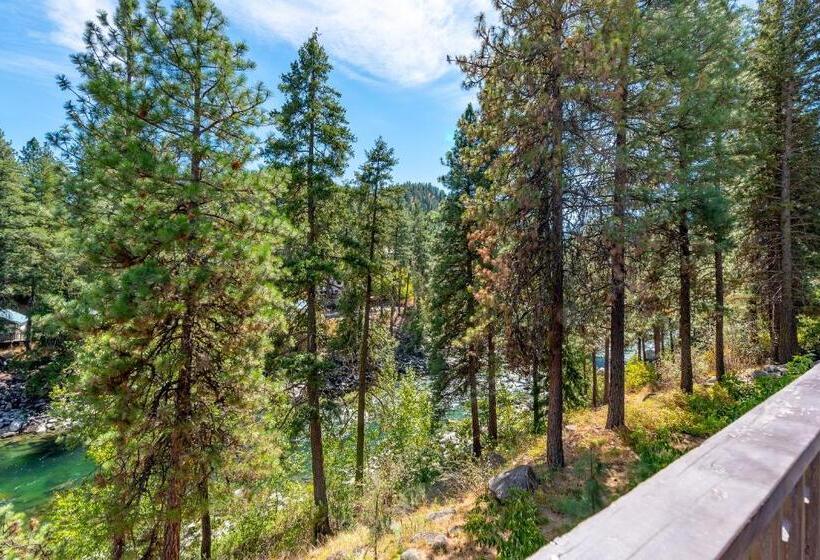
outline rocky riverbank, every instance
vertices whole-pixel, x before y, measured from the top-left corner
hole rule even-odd
[[[47,399],[32,399],[27,395],[25,381],[17,376],[7,368],[7,363],[0,357],[0,438],[6,438],[22,434],[56,432],[61,428],[61,423],[47,413],[49,404]]]

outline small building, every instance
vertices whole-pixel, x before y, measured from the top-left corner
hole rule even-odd
[[[25,341],[28,322],[28,318],[24,315],[10,309],[0,309],[0,344],[8,344]]]

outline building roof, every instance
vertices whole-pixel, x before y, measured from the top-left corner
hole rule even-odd
[[[10,309],[0,309],[0,320],[3,320],[21,325],[27,324],[28,318],[24,315]]]

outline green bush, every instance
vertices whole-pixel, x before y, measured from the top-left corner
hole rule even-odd
[[[589,450],[582,454],[575,466],[575,470],[585,480],[582,488],[570,496],[566,496],[557,500],[555,507],[559,512],[579,520],[583,519],[595,513],[604,507],[606,499],[606,488],[601,481],[604,473],[604,464],[599,460],[598,453],[594,450]]]
[[[788,375],[796,377],[805,373],[812,367],[813,361],[813,356],[806,354],[808,355],[801,355],[793,357],[786,365]]]
[[[539,527],[539,513],[532,496],[521,490],[515,490],[504,504],[486,495],[468,515],[465,530],[477,543],[496,549],[498,560],[523,560],[535,552],[546,543]]]
[[[820,316],[813,317],[808,315],[804,315],[799,317],[798,340],[801,347],[808,352],[812,352],[816,356],[820,356]]]
[[[637,484],[653,475],[671,463],[684,453],[673,445],[674,434],[668,429],[663,429],[653,433],[643,429],[636,429],[628,433],[627,442],[639,458],[631,473],[631,484]]]
[[[634,355],[627,363],[625,367],[625,385],[627,390],[636,390],[648,385],[656,383],[659,380],[657,374],[652,364],[642,361]]]

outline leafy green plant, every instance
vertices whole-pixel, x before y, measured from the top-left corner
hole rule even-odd
[[[638,456],[639,460],[635,465],[631,473],[631,483],[636,484],[650,477],[671,463],[684,453],[673,445],[673,433],[668,429],[662,429],[654,433],[641,429],[629,431],[627,438],[628,443]]]
[[[642,361],[634,356],[627,362],[625,369],[625,385],[628,390],[636,390],[648,385],[656,383],[659,379],[654,367],[650,363]]]
[[[813,359],[811,355],[806,354],[793,357],[786,365],[788,375],[793,376],[798,376],[804,374],[812,367]]]
[[[502,503],[486,495],[468,515],[465,531],[480,545],[496,548],[497,558],[501,560],[522,560],[535,552],[546,542],[539,528],[539,513],[531,495],[521,490],[514,490],[506,502]]]

